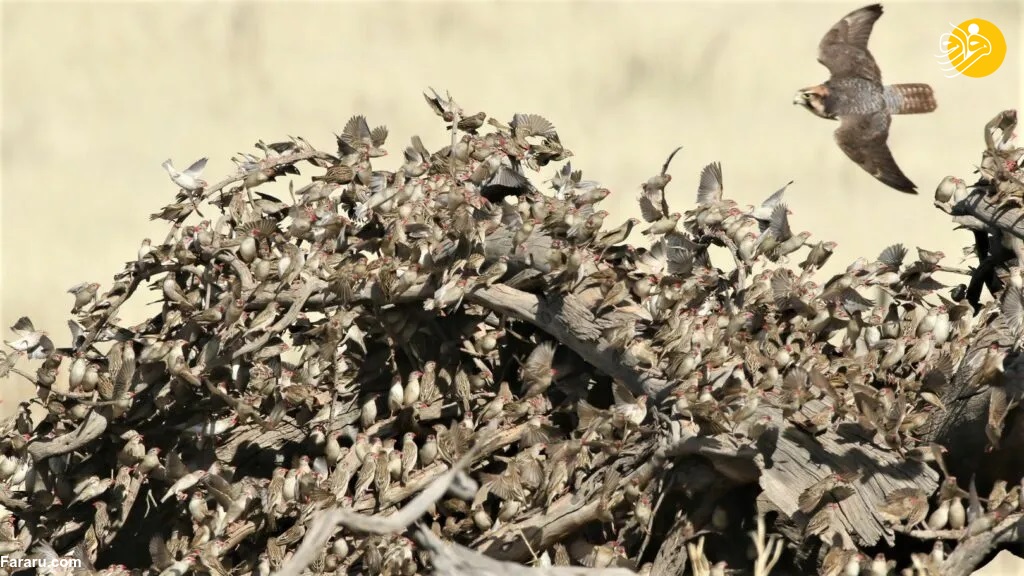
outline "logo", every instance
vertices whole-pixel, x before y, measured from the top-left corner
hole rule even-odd
[[[984,19],[974,18],[957,25],[950,24],[952,31],[940,35],[939,46],[940,53],[936,56],[940,61],[941,68],[947,78],[962,76],[980,78],[990,75],[1000,67],[1005,57],[1007,48],[1004,36],[998,27]]]

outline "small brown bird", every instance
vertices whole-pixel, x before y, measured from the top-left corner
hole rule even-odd
[[[804,270],[812,269],[820,269],[829,260],[837,246],[837,243],[832,241],[820,241],[812,247],[804,261],[799,264],[800,268]]]
[[[495,261],[480,273],[475,282],[475,287],[489,287],[503,278],[508,270],[508,255],[502,255]]]
[[[612,389],[615,402],[610,411],[614,421],[628,432],[630,426],[636,427],[643,423],[647,416],[647,397],[643,395],[635,397],[629,389],[620,381],[614,381]]]
[[[917,488],[898,488],[887,495],[885,505],[878,510],[881,515],[893,522],[904,522],[908,528],[914,529],[924,521],[928,514],[929,509],[926,495]]]
[[[330,167],[323,176],[313,176],[312,181],[322,181],[332,184],[345,185],[351,183],[355,176],[355,172],[351,166],[344,164],[338,164]]]
[[[419,449],[416,444],[414,438],[415,435],[411,432],[407,432],[403,437],[403,442],[401,450],[401,480],[403,484],[408,484],[410,474],[416,468],[419,456]]]
[[[645,236],[659,236],[668,234],[674,231],[677,227],[679,221],[682,217],[680,213],[676,212],[665,216],[653,222],[652,225],[640,233]]]
[[[438,448],[436,434],[428,434],[423,444],[419,450],[419,461],[423,467],[431,465],[435,460],[438,454]]]
[[[551,342],[545,342],[536,345],[522,365],[520,373],[524,387],[522,395],[524,399],[544,393],[550,385],[558,371],[553,366],[555,351],[555,344]]]
[[[78,313],[83,307],[92,302],[95,302],[97,298],[97,292],[99,287],[99,283],[80,283],[70,288],[67,292],[75,295],[75,301],[71,313]]]
[[[855,493],[851,483],[860,476],[855,473],[833,473],[827,475],[811,485],[801,493],[798,499],[799,509],[806,514],[810,514],[821,503],[824,498],[828,497],[837,502],[842,500]]]
[[[370,450],[362,460],[362,465],[359,470],[353,492],[353,500],[358,501],[374,482],[377,475],[379,448],[379,438],[374,445],[378,447]]]
[[[750,206],[725,196],[721,163],[711,162],[700,172],[695,207],[668,202],[671,154],[637,194],[650,245],[630,246],[637,218],[610,224],[601,203],[617,197],[564,160],[571,156],[552,124],[538,115],[516,114],[508,126],[484,114],[466,115],[450,97],[435,93],[427,99],[452,132],[436,152],[414,136],[399,165],[379,163],[389,131],[354,115],[328,152],[291,136],[233,157],[236,169],[210,188],[194,180],[160,216],[176,219],[164,238],[144,243],[103,294],[92,284],[77,285],[68,348],[57,348],[26,317],[18,321],[0,371],[35,383],[35,400],[17,405],[0,425],[0,523],[0,552],[13,558],[50,539],[84,564],[116,557],[120,533],[142,522],[159,525],[150,540],[152,565],[165,573],[355,573],[410,576],[449,565],[478,566],[480,549],[523,562],[536,551],[539,568],[583,563],[652,573],[663,566],[668,544],[685,542],[690,570],[705,576],[741,572],[797,573],[807,563],[784,550],[819,548],[819,572],[831,575],[892,572],[891,560],[858,550],[879,540],[872,513],[885,533],[931,529],[975,535],[1021,507],[1021,486],[996,482],[986,501],[948,475],[942,447],[918,436],[960,414],[967,400],[988,402],[986,431],[991,445],[1009,445],[1016,403],[1016,341],[1024,343],[1024,272],[1012,261],[994,271],[1004,287],[974,310],[975,291],[959,286],[946,298],[934,276],[955,274],[941,253],[919,250],[908,265],[906,247],[896,244],[821,278],[837,247],[792,227],[806,217],[784,187]],[[940,198],[987,196],[979,208],[1017,199],[1023,153],[999,131],[1014,131],[1016,116],[1007,112],[989,124],[977,187],[946,181]],[[863,11],[835,29],[843,44],[864,44],[869,30]],[[133,310],[144,282],[158,294],[158,306],[132,324],[119,316]],[[942,572],[925,548],[893,555],[916,571]],[[866,116],[901,103],[878,82]],[[366,524],[411,515],[423,521],[397,533]],[[758,481],[765,485],[758,499],[730,498],[729,486]],[[780,492],[780,487],[810,452],[812,475]],[[324,535],[318,518],[339,508],[344,531]],[[550,163],[552,191],[536,189],[534,173]],[[559,543],[556,524],[591,524]],[[1024,254],[1024,243],[1004,234],[1003,255]],[[764,507],[788,511],[784,522],[758,517]],[[296,176],[276,191],[260,188],[284,174]],[[833,73],[830,88],[857,76]],[[824,100],[825,109],[860,104]],[[845,114],[840,132],[860,121]],[[299,167],[319,167],[313,182]],[[853,152],[878,151],[871,141]]]

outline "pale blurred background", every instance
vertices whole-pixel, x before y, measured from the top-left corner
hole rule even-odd
[[[848,160],[832,142],[834,125],[790,104],[795,90],[825,81],[828,72],[816,62],[817,43],[832,24],[865,2],[554,2],[108,3],[2,2],[2,262],[0,266],[0,325],[4,332],[22,314],[50,332],[59,347],[68,343],[69,287],[84,280],[108,284],[146,236],[162,240],[168,228],[147,218],[177,191],[159,165],[169,157],[180,167],[208,155],[207,179],[214,182],[234,168],[228,158],[261,138],[272,141],[298,134],[327,149],[350,115],[360,113],[391,130],[385,167],[396,168],[412,134],[420,134],[432,150],[448,139],[440,122],[422,101],[426,86],[449,90],[469,114],[483,110],[505,121],[515,112],[538,112],[551,120],[574,155],[573,165],[611,189],[609,227],[635,214],[638,184],[657,171],[675,145],[685,146],[674,162],[669,193],[674,209],[686,209],[693,200],[700,168],[712,160],[722,161],[727,194],[743,203],[757,203],[787,181],[796,180],[787,193],[793,227],[839,243],[830,272],[895,242],[943,250],[955,265],[969,237],[930,205],[933,187],[947,173],[970,179],[982,148],[982,125],[1000,110],[1021,106],[1022,12],[1020,2],[888,2],[869,43],[887,82],[929,82],[940,104],[935,114],[895,118],[889,143],[900,166],[919,187],[921,196],[907,196],[885,188]],[[944,78],[935,58],[941,34],[955,24],[978,16],[999,25],[1009,46],[1003,67],[987,78]],[[29,392],[17,379],[0,382],[1,416]],[[142,294],[120,314],[128,324],[140,321],[150,294]],[[987,567],[984,574],[1023,574],[1024,567]],[[320,171],[303,164],[303,179]]]

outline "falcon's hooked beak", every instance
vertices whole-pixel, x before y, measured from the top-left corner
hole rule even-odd
[[[793,104],[802,106],[813,114],[823,118],[832,119],[835,117],[826,111],[826,99],[828,95],[828,91],[827,87],[819,85],[813,87],[801,89],[794,95]]]

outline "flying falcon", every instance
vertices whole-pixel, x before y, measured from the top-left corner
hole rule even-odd
[[[818,60],[830,71],[830,78],[823,84],[799,90],[793,100],[818,117],[840,120],[840,127],[833,133],[838,146],[848,157],[881,182],[901,192],[917,194],[916,187],[897,165],[887,144],[891,115],[934,112],[936,105],[932,89],[928,84],[915,83],[883,85],[880,70],[866,46],[873,26],[884,10],[879,3],[851,12],[831,28],[820,42]]]

